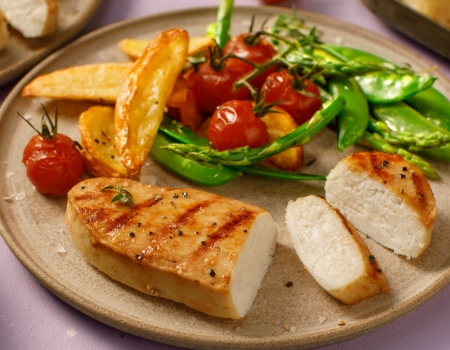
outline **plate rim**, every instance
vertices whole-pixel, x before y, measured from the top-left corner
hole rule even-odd
[[[190,333],[172,329],[168,333],[166,328],[155,325],[150,325],[145,329],[137,322],[130,318],[103,308],[97,304],[73,291],[66,288],[53,277],[49,275],[39,266],[33,263],[32,259],[14,238],[6,229],[3,213],[0,211],[0,233],[10,249],[20,262],[38,279],[40,283],[55,295],[76,309],[97,320],[112,327],[143,338],[170,345],[194,348],[256,348],[263,347],[289,349],[300,349],[328,345],[350,339],[377,329],[391,322],[416,308],[435,295],[450,283],[450,269],[416,295],[383,312],[344,327],[322,330],[299,337],[294,334],[281,337],[277,335],[260,338],[239,338],[236,342],[230,343],[230,338],[215,334],[215,342],[209,338],[204,339]],[[14,87],[7,96],[0,107],[0,120],[2,119],[7,108],[20,93],[23,87],[46,66],[61,55],[82,43],[102,36],[113,30],[147,21],[157,17],[178,15],[182,13],[187,16],[192,12],[215,12],[217,8],[212,6],[207,6],[171,11],[122,20],[97,29],[84,35],[67,45],[52,53],[27,73]],[[416,52],[396,41],[354,24],[328,16],[308,11],[298,10],[299,14],[313,17],[330,22],[335,25],[342,25],[349,29],[357,30],[362,36],[386,44],[396,50],[413,56],[417,60],[431,67],[430,63]],[[291,13],[290,9],[273,6],[236,6],[235,11],[263,10],[273,13]],[[450,85],[450,79],[437,68],[440,80]]]

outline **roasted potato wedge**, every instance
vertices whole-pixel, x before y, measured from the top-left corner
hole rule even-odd
[[[116,103],[115,116],[115,137],[118,153],[130,176],[135,179],[139,178],[140,171],[150,150],[162,119],[167,100],[172,91],[178,76],[181,72],[186,60],[189,40],[188,34],[184,29],[174,28],[162,32],[148,45],[144,53],[135,63],[123,85]]]
[[[267,126],[270,142],[295,130],[298,126],[297,124],[291,116],[282,110],[276,107],[271,108],[280,112],[276,113],[269,113],[262,117],[262,119]],[[283,170],[296,171],[301,168],[303,161],[303,149],[301,145],[296,147],[292,147],[280,153],[270,157],[263,162],[266,165],[271,165]]]
[[[110,106],[93,106],[81,114],[78,123],[79,129],[81,136],[81,143],[83,147],[81,153],[85,161],[86,169],[88,172],[97,177],[128,177],[127,171],[121,161],[115,148],[114,127],[114,108]]]
[[[39,76],[26,85],[21,92],[22,97],[45,97],[54,99],[87,100],[103,103],[114,103],[118,97],[121,87],[132,67],[134,63],[127,62],[125,63],[107,63],[91,64],[72,67],[55,71],[51,73]]]
[[[139,39],[124,39],[119,42],[119,46],[122,51],[126,54],[133,60],[137,60],[143,53],[151,41],[147,40]],[[193,37],[189,39],[188,56],[193,55],[201,51],[206,49],[214,44],[213,39],[208,37]]]

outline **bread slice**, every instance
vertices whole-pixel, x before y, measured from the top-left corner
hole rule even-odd
[[[0,10],[4,15],[6,20],[10,25],[23,34],[24,37],[29,38],[34,38],[41,37],[52,34],[56,30],[58,16],[59,4],[57,0],[0,0]]]
[[[204,192],[191,189],[160,188],[125,179],[120,181],[120,186],[131,193],[134,204],[132,208],[120,202],[111,203],[111,199],[119,193],[113,189],[101,190],[106,186],[117,186],[120,180],[115,178],[96,178],[81,182],[68,193],[68,201],[65,219],[75,244],[88,261],[111,278],[147,294],[167,298],[213,316],[238,319],[244,316],[250,308],[275,253],[277,234],[277,228],[270,214],[261,208],[235,200]]]
[[[421,255],[429,245],[436,215],[436,206],[434,195],[428,182],[422,172],[399,156],[382,153],[361,152],[355,153],[340,161],[327,177],[325,188],[327,201],[341,212],[354,227],[385,247],[392,249],[395,253],[404,255],[408,258],[415,258]]]
[[[5,22],[2,14],[0,11],[0,50],[4,49],[5,48],[9,45],[9,32],[7,28],[6,22]]]
[[[297,253],[306,268],[317,282],[330,294],[345,304],[353,304],[377,294],[390,290],[383,273],[380,269],[376,260],[360,237],[358,233],[337,210],[331,207],[323,198],[316,196],[307,196],[288,203],[286,215],[286,223]]]

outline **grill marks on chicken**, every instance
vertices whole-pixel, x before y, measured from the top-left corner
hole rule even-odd
[[[148,294],[157,289],[159,295],[185,304],[203,312],[220,317],[240,318],[248,311],[275,252],[277,229],[269,213],[261,208],[238,201],[191,189],[163,188],[145,185],[129,180],[122,180],[121,186],[132,194],[135,205],[131,208],[119,202],[111,203],[111,199],[118,193],[113,190],[101,190],[106,186],[117,186],[118,179],[98,178],[84,181],[69,192],[66,220],[77,246],[92,264],[111,277]],[[112,269],[104,264],[113,255],[118,268]],[[211,298],[214,302],[199,300],[200,296]],[[137,275],[131,281],[127,273]],[[126,269],[140,271],[139,273],[127,272]],[[249,265],[248,276],[246,271],[245,264]]]
[[[361,232],[368,235],[377,242],[409,258],[419,257],[429,245],[436,215],[436,203],[429,183],[421,171],[397,155],[393,155],[377,152],[373,153],[362,152],[352,154],[339,162],[327,177],[325,188],[327,201],[336,208]]]

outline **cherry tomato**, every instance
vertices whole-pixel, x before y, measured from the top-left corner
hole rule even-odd
[[[253,107],[250,101],[231,100],[221,105],[216,111],[212,117],[208,131],[208,138],[214,147],[220,151],[246,146],[253,148],[259,147],[268,143],[269,137],[266,124],[259,118],[257,118],[253,112]]]
[[[246,59],[257,64],[261,64],[265,63],[273,57],[275,56],[276,52],[272,45],[262,38],[256,38],[254,44],[247,44],[245,40],[248,34],[241,34],[227,43],[223,50],[224,55],[231,53],[235,55]],[[275,65],[266,70],[251,81],[253,87],[260,88],[268,76],[272,73],[277,71],[278,67]],[[250,72],[254,69],[250,64],[244,63],[248,68]]]
[[[263,85],[261,89],[262,94],[265,98],[266,103],[270,103],[281,100],[282,102],[277,105],[279,107],[283,109],[290,114],[299,125],[300,125],[308,121],[322,106],[322,102],[319,96],[319,89],[312,83],[307,80],[303,81],[306,86],[304,90],[318,97],[308,96],[296,91],[292,86],[293,78],[286,69],[283,71],[272,73]]]
[[[55,116],[55,122],[51,126],[51,132],[45,123],[42,124],[42,133],[36,129],[28,122],[38,133],[29,142],[24,150],[22,161],[26,165],[28,178],[39,192],[45,195],[58,196],[66,194],[75,184],[79,182],[84,169],[83,158],[72,140],[68,137],[62,134],[57,133],[56,126],[57,113]],[[45,113],[49,121],[50,119],[47,112],[44,107]]]
[[[192,88],[201,109],[211,114],[215,111],[218,106],[229,100],[245,100],[250,96],[250,92],[245,86],[235,90],[233,86],[238,80],[248,74],[252,68],[244,62],[234,58],[226,59],[223,68],[216,70],[211,67],[209,61],[200,65],[197,72],[194,77]]]

